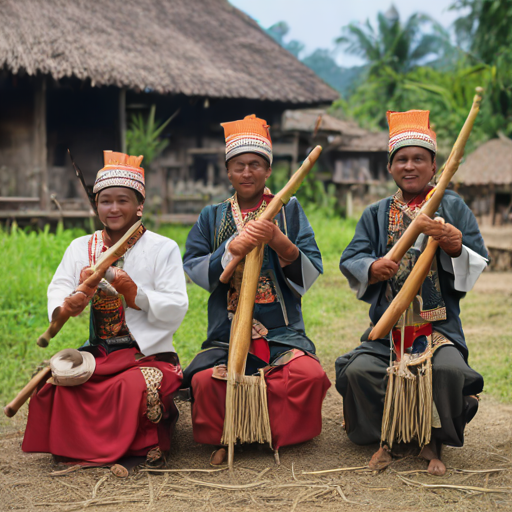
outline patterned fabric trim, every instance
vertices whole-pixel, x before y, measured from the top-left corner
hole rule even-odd
[[[241,233],[246,223],[250,221],[258,218],[263,212],[266,208],[272,197],[269,190],[266,186],[265,188],[261,205],[255,210],[247,212],[243,214],[239,206],[236,192],[229,200],[231,207],[231,211],[238,233]]]
[[[256,153],[261,155],[268,160],[271,165],[273,160],[271,141],[269,139],[260,135],[252,133],[241,133],[236,135],[230,136],[226,139],[226,161],[239,154],[246,153]]]
[[[145,380],[147,389],[147,408],[146,415],[149,420],[154,423],[158,423],[162,417],[162,407],[158,391],[160,388],[163,377],[163,373],[160,369],[153,367],[139,367]]]
[[[139,192],[145,199],[145,185],[137,181],[122,177],[113,177],[115,178],[103,179],[97,182],[94,187],[93,191],[95,194],[106,188],[113,187],[124,187],[132,189]]]
[[[432,338],[432,354],[439,348],[442,346],[449,345],[454,345],[454,343],[452,342],[443,335],[437,331],[433,331]]]
[[[89,253],[89,262],[91,266],[95,265],[100,256],[104,252],[109,248],[104,245],[104,230],[97,230],[91,237],[89,241],[88,247]],[[142,224],[138,229],[130,238],[127,243],[128,249],[125,254],[129,251],[142,236],[145,233],[146,229]]]
[[[419,310],[417,310],[416,321],[425,321],[430,323],[445,320],[447,313],[440,286],[436,259],[434,258],[430,271],[418,294],[418,300]],[[404,201],[402,191],[398,190],[393,197],[390,205],[388,231],[388,251],[396,243],[411,222],[420,212],[422,207],[426,200],[419,204],[411,206]],[[391,296],[394,297],[400,290],[420,255],[415,249],[410,248],[401,260],[398,273],[390,280]],[[408,321],[407,325],[412,325]]]
[[[411,131],[408,131],[397,134],[390,138],[389,143],[389,153],[391,155],[400,148],[410,146],[417,146],[424,147],[434,152],[435,153],[437,149],[435,140],[430,136],[424,133]]]
[[[128,335],[132,341],[133,339],[125,320],[125,306],[122,295],[112,295],[108,293],[108,282],[103,278],[92,300],[91,314],[94,320],[94,339],[98,338],[110,344],[106,340],[113,339],[120,336],[124,337]],[[104,230],[94,232],[88,243],[89,261],[90,266],[94,266],[100,257],[108,248],[104,242]],[[146,230],[145,226],[141,225],[128,241],[128,252],[142,236]],[[124,256],[114,264],[121,267],[124,260]],[[105,282],[105,286],[100,286]]]

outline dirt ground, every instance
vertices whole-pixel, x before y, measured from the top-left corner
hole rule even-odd
[[[477,417],[467,427],[464,448],[445,448],[443,458],[448,468],[445,477],[434,477],[426,474],[426,463],[412,454],[399,459],[379,474],[365,468],[377,446],[359,447],[351,443],[342,429],[342,405],[340,397],[333,386],[329,391],[323,409],[323,433],[310,442],[280,449],[280,466],[276,465],[271,450],[261,446],[246,446],[235,453],[235,468],[233,472],[213,470],[208,465],[211,448],[193,442],[189,403],[179,402],[181,416],[177,426],[172,450],[166,472],[148,472],[142,469],[124,480],[114,477],[107,468],[82,469],[56,477],[51,472],[62,468],[54,465],[49,454],[24,454],[20,447],[26,420],[26,406],[11,420],[1,419],[0,424],[0,511],[73,511],[77,510],[126,511],[153,510],[234,512],[245,510],[314,511],[355,510],[402,511],[449,510],[453,512],[471,511],[512,510],[512,405],[503,405],[484,394]],[[512,274],[485,273],[477,285],[477,293],[509,293],[512,288]],[[314,475],[305,473],[337,469]],[[325,366],[332,369],[332,361]]]

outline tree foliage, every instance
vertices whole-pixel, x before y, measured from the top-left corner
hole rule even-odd
[[[343,29],[343,37],[337,40],[350,51],[364,57],[370,67],[368,77],[347,100],[340,100],[334,104],[333,111],[354,119],[364,126],[375,129],[387,129],[386,110],[427,109],[431,111],[431,121],[438,136],[438,144],[441,155],[447,154],[467,115],[477,86],[482,86],[486,91],[482,108],[468,145],[469,152],[482,142],[502,132],[512,137],[512,29],[512,0],[458,0],[451,9],[464,9],[464,13],[454,25],[461,47],[455,47],[450,44],[448,35],[433,21],[418,13],[412,15],[402,26],[398,16],[379,14],[376,28],[368,22],[363,27],[352,24]],[[423,61],[429,53],[430,44],[437,39],[439,43],[435,60]],[[430,22],[430,32],[426,34],[421,31]]]
[[[370,66],[370,75],[379,75],[382,68],[386,67],[397,73],[406,73],[434,56],[440,56],[449,44],[449,35],[442,26],[426,14],[416,13],[411,15],[403,24],[396,9],[392,6],[387,13],[377,13],[377,24],[375,28],[368,19],[365,24],[352,23],[342,29],[342,36],[335,41],[349,53],[362,57]],[[424,29],[431,29],[427,34]]]
[[[163,131],[175,116],[178,112],[175,113],[162,123],[155,121],[155,116],[156,106],[153,104],[150,109],[147,119],[140,113],[136,115],[132,115],[126,135],[126,143],[128,153],[134,155],[144,155],[143,167],[148,168],[153,160],[168,146],[169,140],[159,138]]]

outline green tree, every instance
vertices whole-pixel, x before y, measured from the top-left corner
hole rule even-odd
[[[362,125],[370,129],[387,129],[386,110],[404,111],[417,108],[430,110],[433,127],[438,137],[438,149],[441,157],[448,156],[454,141],[467,116],[477,86],[492,87],[495,68],[483,64],[471,65],[467,59],[458,62],[455,68],[448,70],[441,70],[426,66],[420,66],[405,74],[396,73],[390,67],[385,67],[377,77],[371,77],[359,87],[347,101],[340,100],[333,105],[333,109],[343,112],[347,116],[355,119]],[[467,147],[468,152],[504,127],[504,117],[493,112],[492,103],[485,100]],[[386,96],[389,81],[393,81],[395,85],[393,95]]]
[[[305,46],[302,42],[296,40],[292,40],[288,42],[284,41],[285,36],[288,34],[290,29],[288,23],[281,21],[276,23],[267,29],[265,29],[266,33],[272,37],[279,45],[286,49],[291,53],[298,59],[303,50]]]
[[[336,40],[339,46],[345,49],[348,53],[362,57],[370,66],[369,75],[379,75],[383,68],[388,68],[396,73],[405,73],[410,71],[415,67],[424,63],[429,57],[442,55],[450,45],[448,33],[442,26],[426,14],[415,13],[402,23],[396,7],[392,6],[386,13],[378,12],[376,28],[367,20],[365,24],[352,23],[342,29],[342,36]],[[428,33],[424,31],[430,29]]]
[[[500,122],[500,130],[512,136],[512,0],[458,0],[450,7],[455,10],[463,9],[465,13],[454,24],[458,39],[464,48],[469,51],[475,61],[484,63],[494,68],[494,76],[487,93],[487,102],[491,103],[493,113]]]
[[[141,113],[132,116],[126,134],[126,143],[128,153],[134,155],[144,155],[143,167],[148,168],[153,160],[166,148],[169,143],[168,139],[161,139],[160,136],[166,127],[179,112],[177,111],[163,123],[155,122],[155,116],[156,106],[153,104],[150,109],[149,115],[146,120]]]

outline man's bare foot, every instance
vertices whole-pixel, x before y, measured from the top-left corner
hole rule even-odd
[[[446,467],[440,458],[440,452],[435,445],[434,441],[423,447],[419,456],[429,461],[428,469],[428,473],[437,476],[443,476],[446,472]]]
[[[378,451],[374,453],[369,463],[369,468],[373,470],[379,470],[383,469],[389,465],[392,461],[392,457],[387,448],[381,446]]]
[[[222,466],[225,461],[227,452],[225,447],[220,447],[212,453],[210,460],[210,464],[213,466]]]

